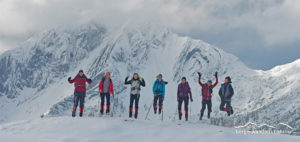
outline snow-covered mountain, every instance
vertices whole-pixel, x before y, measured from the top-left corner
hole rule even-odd
[[[191,105],[192,119],[197,121],[201,105],[200,87],[197,83],[197,71],[203,72],[203,82],[213,78],[214,71],[219,71],[220,84],[214,89],[213,104],[213,114],[210,123],[218,125],[235,126],[253,122],[273,124],[283,122],[295,127],[295,130],[300,129],[300,98],[296,96],[300,93],[300,59],[292,63],[274,68],[268,71],[261,71],[249,69],[238,58],[202,41],[180,36],[164,28],[146,25],[137,26],[133,28],[125,25],[118,28],[108,28],[104,26],[95,24],[89,24],[84,26],[62,27],[50,30],[40,35],[33,37],[24,43],[20,47],[0,55],[0,102],[0,121],[4,122],[20,119],[34,118],[42,116],[70,116],[73,100],[73,86],[66,81],[69,76],[75,77],[79,69],[83,69],[88,77],[92,78],[93,82],[88,88],[85,107],[85,116],[94,116],[99,109],[99,100],[98,83],[106,71],[111,71],[116,95],[112,102],[112,112],[114,116],[127,117],[129,101],[129,87],[124,85],[125,76],[138,72],[146,80],[146,87],[142,88],[140,104],[140,119],[144,117],[152,102],[153,97],[151,89],[156,75],[161,72],[165,80],[169,81],[166,90],[166,99],[164,103],[164,115],[166,120],[172,120],[177,119],[177,112],[176,89],[181,77],[186,76],[192,88],[194,101]],[[235,111],[234,116],[227,118],[224,113],[218,111],[220,100],[217,94],[219,87],[225,76],[231,76],[235,93],[232,103]],[[150,118],[155,119],[159,116],[154,116],[151,111]]]

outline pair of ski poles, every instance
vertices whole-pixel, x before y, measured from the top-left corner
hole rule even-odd
[[[148,117],[148,116],[154,102],[154,98],[152,102],[153,103],[151,103],[145,118],[146,121]],[[162,111],[161,114],[162,112],[162,116],[161,120],[163,121],[163,109],[160,111]]]

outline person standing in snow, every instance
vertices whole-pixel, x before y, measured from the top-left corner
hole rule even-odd
[[[163,104],[163,103],[165,95],[165,85],[168,83],[164,81],[163,82],[162,75],[163,74],[158,74],[160,75],[157,75],[157,79],[154,83],[153,88],[154,99],[153,102],[154,114],[158,113],[157,112],[157,101],[158,103],[159,109],[159,113],[160,115],[162,110]]]
[[[216,81],[212,86],[212,81],[210,80],[206,81],[208,82],[204,84],[201,82],[201,74],[202,73],[198,72],[198,77],[199,75],[198,81],[200,85],[202,88],[202,107],[200,116],[200,120],[202,120],[203,115],[207,105],[208,111],[208,119],[210,118],[210,114],[212,111],[212,101],[211,101],[213,89],[218,83],[218,79],[217,74],[219,73],[215,72],[215,75]]]
[[[225,81],[221,86],[220,90],[219,91],[219,95],[221,99],[220,110],[221,111],[226,111],[228,115],[229,116],[233,114],[233,110],[231,104],[231,99],[234,94],[234,91],[231,85],[232,81],[231,83],[231,79],[228,75],[225,79]],[[224,107],[226,104],[226,108]]]
[[[86,81],[89,84],[93,83],[92,82],[92,80],[87,78],[85,74],[84,75],[83,70],[80,70],[78,74],[73,78],[75,79],[71,79],[71,77],[68,78],[68,81],[70,84],[75,83],[74,99],[74,103],[72,113],[72,117],[75,117],[76,115],[76,110],[79,102],[80,104],[80,117],[82,117],[83,116],[84,102],[86,94]]]
[[[129,84],[131,85],[130,98],[129,113],[129,117],[131,118],[132,116],[133,108],[133,104],[135,101],[135,114],[134,116],[136,120],[138,116],[138,105],[140,96],[141,86],[145,87],[145,83],[144,79],[140,77],[137,73],[134,73],[134,74],[131,80],[128,81],[129,76],[128,75],[125,79],[125,83],[126,85]]]
[[[191,89],[187,81],[186,82],[186,77],[182,77],[181,82],[178,86],[177,95],[178,106],[179,120],[181,120],[182,116],[182,112],[181,108],[183,101],[184,103],[185,119],[187,122],[188,118],[188,108],[189,100],[190,98],[191,102],[193,102],[192,93],[191,94]]]
[[[103,76],[99,84],[99,89],[101,100],[100,110],[100,114],[103,115],[104,111],[104,107],[105,99],[106,97],[106,113],[107,115],[110,111],[110,95],[114,96],[114,94],[113,83],[111,79],[111,75],[110,72],[106,72],[105,76]]]

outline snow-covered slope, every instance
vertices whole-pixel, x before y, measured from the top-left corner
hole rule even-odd
[[[156,75],[162,73],[165,80],[169,81],[166,90],[166,99],[164,103],[164,114],[166,120],[172,120],[177,118],[176,114],[177,110],[176,94],[177,86],[182,76],[186,76],[191,86],[195,102],[191,103],[192,120],[198,119],[201,104],[200,87],[197,83],[197,71],[203,72],[203,81],[213,78],[214,71],[219,71],[220,83],[227,76],[232,76],[235,93],[233,100],[233,106],[235,110],[235,116],[228,118],[224,118],[225,114],[218,111],[220,100],[217,93],[221,83],[214,89],[212,124],[234,126],[244,124],[250,121],[265,123],[272,123],[284,122],[299,129],[300,119],[299,104],[300,98],[296,96],[300,93],[299,87],[300,59],[290,64],[277,67],[269,71],[258,71],[247,68],[238,58],[204,42],[186,37],[181,37],[163,28],[146,25],[138,26],[134,28],[127,26],[112,29],[93,24],[78,27],[58,28],[50,30],[27,41],[19,48],[6,52],[0,56],[0,80],[0,102],[1,121],[10,121],[20,119],[35,118],[41,116],[70,116],[73,99],[73,85],[68,84],[67,77],[76,75],[79,69],[84,69],[87,76],[93,79],[93,84],[88,86],[86,101],[86,115],[92,116],[96,114],[99,108],[99,94],[97,89],[100,79],[106,71],[111,71],[116,93],[116,97],[112,100],[112,112],[114,116],[127,117],[129,98],[129,88],[123,84],[125,76],[138,72],[146,81],[146,87],[142,88],[140,104],[140,119],[144,117],[152,102],[153,97],[151,89]],[[151,111],[150,120],[156,118]]]
[[[259,135],[252,135],[236,134],[236,130],[232,128],[225,128],[196,123],[184,123],[184,125],[177,125],[173,123],[167,122],[139,120],[126,122],[118,118],[101,119],[97,118],[92,118],[76,119],[64,117],[60,118],[38,119],[14,122],[0,125],[0,140],[7,142],[17,142],[21,141],[26,142],[36,141],[45,142],[101,142],[119,142],[120,140],[124,141],[139,142],[141,141],[146,142],[154,142],[152,141],[161,142],[169,141],[176,142],[192,142],[201,140],[202,141],[218,142],[220,141],[224,142],[241,141],[245,142],[262,141],[287,142],[295,142],[300,140],[300,137],[296,137],[292,136],[271,134]]]

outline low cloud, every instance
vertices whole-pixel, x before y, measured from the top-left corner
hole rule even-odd
[[[290,48],[297,48],[300,37],[298,30],[300,27],[300,0],[228,0],[224,1],[216,0],[188,0],[184,1],[178,0],[83,0],[53,0],[49,1],[43,0],[0,0],[0,43],[5,43],[6,48],[13,48],[16,44],[12,42],[7,42],[6,40],[17,38],[17,43],[21,39],[25,40],[30,35],[61,25],[80,24],[92,21],[96,21],[107,25],[118,26],[128,22],[132,23],[147,22],[154,23],[168,27],[178,34],[202,39],[220,47],[240,57],[251,48],[256,52],[262,48],[266,51],[271,49],[274,50],[281,50],[285,44]],[[254,58],[245,60],[245,62],[254,61]]]

